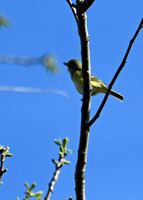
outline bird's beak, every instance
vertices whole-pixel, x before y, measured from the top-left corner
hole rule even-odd
[[[63,64],[67,66],[68,66],[68,63],[64,62]]]
[[[63,63],[66,67],[67,65],[67,70],[69,73],[68,65],[69,64],[65,62]]]

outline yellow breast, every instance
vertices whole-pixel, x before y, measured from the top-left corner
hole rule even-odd
[[[72,79],[78,92],[81,94],[83,94],[83,79],[80,71],[76,71],[73,76]]]

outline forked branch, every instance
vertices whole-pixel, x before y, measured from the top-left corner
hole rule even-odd
[[[79,200],[85,200],[85,171],[87,156],[88,143],[89,133],[89,129],[86,125],[89,123],[90,115],[91,92],[91,84],[90,80],[91,80],[90,59],[89,38],[87,27],[87,17],[85,12],[90,6],[94,1],[95,0],[83,0],[85,1],[77,0],[75,5],[69,0],[67,0],[71,8],[77,23],[81,46],[82,67],[83,87],[83,95],[82,108],[81,123],[80,138],[76,168],[75,177],[75,181],[76,199]]]

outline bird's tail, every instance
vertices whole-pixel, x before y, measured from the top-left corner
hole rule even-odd
[[[112,90],[111,89],[110,95],[111,95],[120,100],[121,101],[123,101],[124,98],[123,95],[120,94]]]

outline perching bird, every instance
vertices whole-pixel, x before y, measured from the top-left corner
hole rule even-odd
[[[80,94],[83,94],[83,84],[82,69],[82,65],[80,61],[76,59],[72,59],[66,63],[65,61],[64,64],[65,65],[68,67],[68,70],[70,73],[71,78],[74,83],[75,86],[77,90]],[[108,88],[104,83],[91,74],[91,84],[92,88],[91,95],[94,96],[99,93],[106,93]],[[123,96],[120,94],[112,90],[110,91],[110,95],[111,95],[122,101],[123,101]]]

